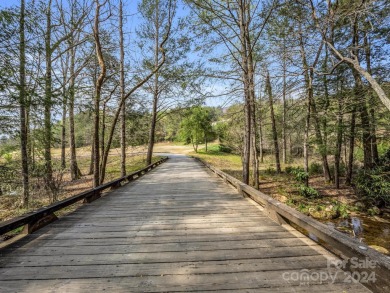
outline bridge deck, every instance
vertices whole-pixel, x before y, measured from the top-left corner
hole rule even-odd
[[[268,292],[368,292],[361,284],[349,284],[344,282],[345,276],[339,273],[334,283],[329,279],[323,282],[315,281],[316,274],[304,285],[296,278],[303,269],[329,276],[326,258],[330,256],[325,250],[293,229],[286,226],[280,226],[264,216],[260,208],[246,199],[194,160],[180,156],[175,156],[140,180],[125,186],[30,235],[1,252],[0,269],[0,292],[173,292],[193,291]]]

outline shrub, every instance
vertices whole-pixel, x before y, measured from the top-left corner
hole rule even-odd
[[[287,174],[291,174],[294,169],[295,168],[291,166],[287,166],[285,167],[285,171]]]
[[[390,147],[380,158],[380,166],[381,166],[383,171],[386,172],[390,172]]]
[[[314,175],[321,174],[322,172],[322,168],[321,164],[314,162],[312,162],[309,167],[309,173],[310,175]]]
[[[319,194],[317,190],[311,187],[308,187],[304,185],[300,185],[299,188],[299,194],[304,197],[309,198],[318,198],[319,196]]]
[[[349,217],[349,209],[347,205],[342,203],[337,202],[335,206],[335,209],[339,217],[345,219]]]
[[[11,153],[6,153],[2,156],[3,158],[6,162],[8,164],[12,162],[13,157]]]
[[[378,167],[371,170],[360,170],[355,177],[353,182],[358,195],[371,204],[379,207],[384,206],[390,205],[390,176],[389,172],[384,171],[385,167]]]
[[[346,167],[345,163],[341,162],[340,163],[339,170],[340,174],[338,175],[343,176],[347,175],[346,174]],[[329,166],[330,173],[333,174],[334,174],[335,170],[335,166],[333,164]],[[357,168],[355,165],[353,168]]]
[[[303,182],[304,182],[308,179],[309,175],[308,173],[303,170],[303,168],[299,168],[299,167],[291,171],[291,175],[292,173],[295,177],[295,180],[302,183]]]
[[[276,170],[272,167],[268,167],[264,172],[266,174],[270,175],[274,175],[276,174]]]
[[[227,153],[231,153],[232,151],[233,150],[229,147],[225,145],[221,144],[219,146],[219,151],[222,152]]]

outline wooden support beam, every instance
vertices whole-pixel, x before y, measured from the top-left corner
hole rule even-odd
[[[30,234],[43,227],[59,219],[58,218],[54,213],[50,213],[40,218],[25,225],[23,229],[23,234]]]

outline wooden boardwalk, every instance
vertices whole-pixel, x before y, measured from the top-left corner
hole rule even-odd
[[[194,160],[181,156],[173,156],[170,160],[140,179],[114,191],[94,202],[24,238],[5,250],[1,251],[0,272],[0,292],[203,292],[217,291],[230,292],[370,292],[360,284],[345,283],[345,275],[339,272],[334,283],[329,279],[322,282],[314,278],[320,274],[324,276],[332,272],[327,269],[327,257],[332,256],[319,246],[290,227],[278,225],[264,215],[260,207],[245,198]],[[305,271],[313,276],[306,283],[298,279]]]

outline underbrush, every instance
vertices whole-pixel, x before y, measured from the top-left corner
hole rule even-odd
[[[379,164],[374,168],[370,170],[365,170],[363,169],[359,170],[353,181],[357,194],[360,198],[366,202],[369,206],[386,207],[390,207],[390,148],[380,158]]]

